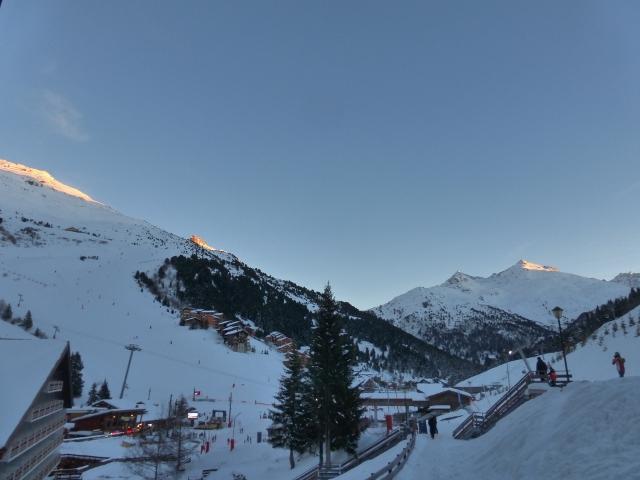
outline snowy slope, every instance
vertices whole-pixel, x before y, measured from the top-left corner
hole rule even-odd
[[[619,319],[606,323],[595,332],[584,345],[578,345],[575,350],[567,354],[567,364],[575,380],[603,380],[617,378],[617,372],[611,362],[614,353],[619,351],[625,359],[627,374],[632,376],[640,374],[640,331],[637,326],[640,321],[640,306]],[[510,362],[498,366],[458,383],[458,386],[476,386],[498,384],[506,386],[509,381],[512,385],[521,378],[526,368],[522,360],[518,358]],[[556,370],[564,370],[564,364],[560,354],[556,352],[542,356],[545,361],[552,364]],[[531,357],[529,363],[531,368],[535,368],[535,357]],[[617,331],[613,331],[615,323]],[[625,330],[621,327],[624,322]]]
[[[425,435],[420,435],[414,452],[397,478],[403,480],[427,478],[431,480],[454,480],[472,478],[487,480],[505,480],[574,479],[607,480],[613,478],[635,479],[640,477],[640,458],[637,454],[637,447],[640,443],[640,403],[636,401],[640,393],[640,377],[590,382],[579,382],[562,389],[553,389],[541,396],[524,404],[502,420],[486,434],[474,440],[465,441],[452,439],[451,433],[463,417],[450,422],[440,421],[438,426],[440,434],[435,441],[428,440]]]
[[[0,276],[0,299],[11,303],[15,315],[22,316],[31,309],[35,326],[51,336],[58,327],[57,339],[70,340],[72,349],[80,351],[84,361],[85,393],[91,383],[107,379],[115,396],[119,392],[128,356],[125,345],[133,342],[143,348],[134,357],[125,396],[132,400],[151,398],[164,402],[171,394],[188,393],[195,388],[212,397],[228,398],[232,384],[236,384],[238,400],[271,402],[281,371],[281,356],[274,351],[269,355],[233,353],[222,345],[216,332],[178,328],[178,318],[137,287],[133,277],[135,271],[161,264],[167,256],[192,253],[197,250],[202,254],[213,255],[230,264],[242,265],[233,255],[218,251],[204,251],[191,242],[161,230],[145,222],[129,218],[52,179],[48,174],[2,162],[0,166]]]
[[[429,288],[416,288],[374,309],[373,312],[408,332],[455,354],[482,361],[488,354],[496,354],[496,347],[518,344],[531,344],[536,338],[547,334],[549,328],[553,329],[556,321],[550,311],[557,305],[563,306],[565,318],[572,319],[584,311],[589,310],[612,299],[627,295],[631,287],[628,281],[604,281],[561,272],[554,268],[521,260],[510,268],[486,278],[470,276],[458,271],[443,284]],[[475,351],[470,352],[460,348],[460,335],[466,335],[471,343],[476,342]]]

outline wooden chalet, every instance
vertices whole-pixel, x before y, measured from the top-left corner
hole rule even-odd
[[[469,405],[473,399],[473,396],[468,392],[455,388],[445,386],[439,383],[422,383],[417,385],[417,391],[423,393],[430,405],[448,405],[452,411],[453,410]]]
[[[47,477],[59,462],[59,447],[63,440],[65,418],[64,409],[72,406],[70,354],[69,345],[58,341],[21,337],[24,331],[7,323],[0,328],[0,373],[4,386],[0,395],[0,478],[4,480],[39,480]],[[9,327],[17,329],[15,338],[12,331],[6,334]]]
[[[265,340],[270,343],[277,347],[280,347],[287,344],[292,342],[292,339],[281,333],[276,331],[269,333],[265,338]]]
[[[224,315],[221,313],[214,310],[210,310],[187,308],[183,308],[181,312],[180,323],[182,325],[187,325],[193,328],[217,328],[219,323],[224,320]]]
[[[89,431],[112,432],[117,431],[128,432],[136,430],[141,422],[143,417],[147,412],[143,404],[132,404],[126,401],[120,400],[104,399],[93,403],[90,407],[90,410],[83,415],[77,416],[69,416],[68,421],[74,424],[72,431]]]

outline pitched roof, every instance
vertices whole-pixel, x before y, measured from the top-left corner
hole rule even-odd
[[[445,386],[445,385],[438,383],[419,383],[417,386],[417,391],[424,393],[428,397],[448,391],[458,394],[465,397],[472,397],[472,395],[467,392],[454,388]]]
[[[61,358],[67,347],[66,343],[55,340],[43,340],[32,337],[28,339],[0,339],[0,384],[10,388],[3,388],[0,400],[0,447],[5,445],[40,391],[46,380]]]

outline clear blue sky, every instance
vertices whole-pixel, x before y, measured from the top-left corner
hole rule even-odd
[[[459,1],[455,2],[323,1],[65,1],[5,0],[0,8],[0,157],[43,169],[121,211],[185,236],[194,233],[270,273],[319,290],[330,279],[338,296],[363,308],[380,304],[413,287],[439,284],[457,269],[482,276],[506,268],[521,258],[559,266],[563,271],[608,278],[621,271],[640,270],[640,1]]]

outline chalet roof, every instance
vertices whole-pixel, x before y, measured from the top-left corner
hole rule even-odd
[[[134,413],[137,415],[142,415],[147,411],[143,408],[136,408],[114,409],[107,409],[103,408],[101,409],[96,409],[95,411],[79,417],[74,418],[70,423],[75,423],[75,422],[88,419],[107,415],[120,414]]]
[[[365,392],[361,393],[361,399],[394,400],[404,400],[404,399],[412,401],[425,401],[425,395],[419,392],[413,391],[376,391],[372,392]]]
[[[472,397],[472,395],[465,391],[450,387],[444,385],[439,383],[421,383],[416,386],[418,391],[424,393],[428,397],[432,396],[448,391],[458,394],[465,397]]]
[[[224,336],[231,336],[244,331],[242,328],[234,328],[228,331],[225,330],[223,333]]]
[[[14,327],[17,331],[14,333],[19,337],[21,329],[5,322],[0,322],[3,326],[0,342],[0,383],[8,388],[3,388],[0,398],[0,447],[4,446],[28,410],[47,379],[67,350],[67,343],[56,340],[46,340],[34,338],[9,340],[13,334],[6,326]]]
[[[130,409],[139,408],[139,405],[144,403],[140,402],[136,403],[126,399],[101,399],[91,404],[92,407],[112,409]]]

